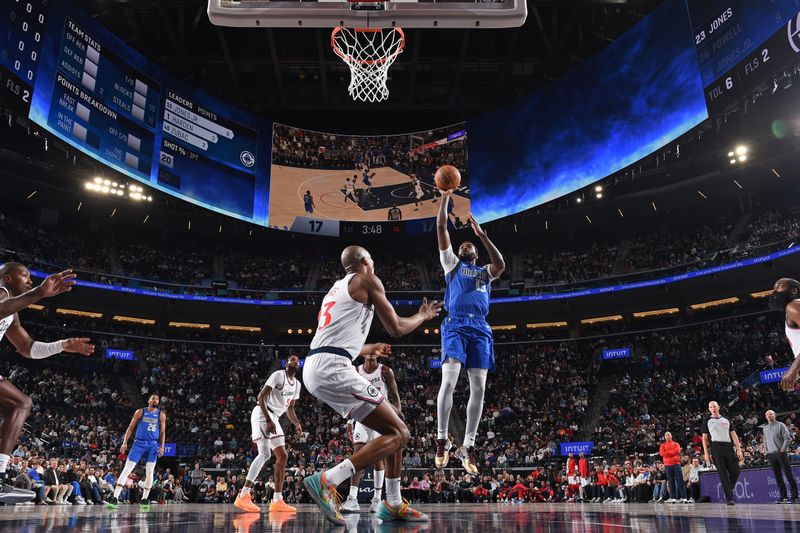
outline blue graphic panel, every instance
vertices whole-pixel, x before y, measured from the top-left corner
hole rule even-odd
[[[596,56],[548,86],[507,107],[468,122],[473,214],[481,222],[497,219],[548,202],[599,180],[641,159],[706,119],[707,113],[690,22],[685,2],[667,0],[647,17]]]

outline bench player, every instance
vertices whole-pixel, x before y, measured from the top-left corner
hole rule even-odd
[[[448,222],[448,206],[453,190],[443,193],[437,216],[437,231],[440,259],[445,274],[446,286],[445,308],[448,314],[441,324],[442,356],[442,381],[437,400],[438,427],[436,449],[435,466],[440,469],[447,466],[451,444],[448,438],[448,424],[453,401],[453,394],[462,366],[466,368],[470,386],[470,395],[466,411],[466,426],[463,445],[457,449],[456,454],[468,474],[476,475],[478,471],[474,450],[475,438],[482,413],[487,373],[495,367],[492,331],[486,320],[489,309],[491,282],[500,277],[505,268],[503,257],[471,214],[468,220],[475,234],[489,253],[490,265],[477,266],[478,252],[473,242],[465,241],[458,247],[458,256],[453,252],[447,226]]]
[[[163,456],[165,447],[166,417],[160,408],[160,397],[158,393],[153,393],[148,397],[148,407],[136,410],[126,431],[120,449],[120,453],[126,453],[128,441],[133,434],[134,441],[124,467],[116,483],[113,496],[105,505],[110,509],[116,509],[119,497],[129,476],[142,459],[145,463],[145,478],[141,504],[144,511],[149,509],[149,495],[154,479],[154,474],[157,458]]]
[[[381,280],[375,275],[374,264],[369,252],[360,246],[349,246],[342,252],[341,261],[347,275],[335,283],[323,300],[318,317],[318,326],[304,367],[304,383],[310,393],[330,406],[343,417],[357,421],[380,435],[351,456],[330,469],[305,478],[303,482],[310,495],[330,522],[339,525],[346,525],[339,511],[339,498],[336,487],[359,470],[382,459],[386,460],[386,499],[378,506],[377,517],[383,521],[427,522],[427,516],[411,508],[400,496],[400,475],[402,452],[410,437],[407,427],[381,393],[357,372],[351,362],[360,355],[373,354],[384,356],[391,354],[391,347],[383,343],[364,345],[375,312],[388,333],[394,337],[406,335],[425,322],[439,316],[441,304],[424,300],[417,313],[410,317],[399,317],[388,300]]]
[[[299,356],[293,355],[288,358],[285,369],[272,373],[258,395],[258,402],[251,414],[251,439],[257,444],[258,454],[253,460],[249,469],[244,486],[235,500],[235,507],[248,512],[260,512],[260,508],[252,502],[251,489],[259,473],[274,451],[276,459],[274,467],[275,488],[272,501],[269,507],[269,512],[296,512],[296,508],[283,501],[282,491],[288,455],[285,446],[285,437],[279,419],[285,412],[293,424],[298,436],[302,433],[302,427],[295,411],[295,405],[300,396],[301,385],[296,375],[300,367]]]
[[[364,363],[356,368],[358,373],[362,376],[381,393],[388,396],[389,403],[395,410],[400,418],[404,419],[401,408],[400,399],[394,374],[392,369],[378,362],[378,356],[374,354],[368,354],[364,356]],[[354,452],[358,452],[365,445],[381,435],[350,418],[347,425],[348,435],[353,442]],[[380,504],[384,482],[384,460],[379,460],[373,465],[374,471],[374,495],[370,507],[370,513],[376,513]],[[342,512],[356,513],[360,511],[358,503],[358,492],[363,470],[359,470],[351,476],[350,494],[341,507]]]
[[[62,352],[78,353],[87,356],[93,353],[94,345],[89,344],[90,338],[73,338],[47,343],[35,341],[23,327],[18,315],[19,311],[42,299],[56,296],[71,291],[75,283],[75,274],[68,270],[49,276],[37,287],[33,289],[29,270],[23,265],[14,261],[0,265],[0,341],[5,336],[23,357],[30,359],[43,359]],[[5,478],[10,456],[32,408],[31,398],[22,392],[6,378],[0,376],[0,415],[2,419],[0,426],[0,478]],[[0,487],[0,503],[22,503],[35,499],[35,493],[8,485],[3,483]]]

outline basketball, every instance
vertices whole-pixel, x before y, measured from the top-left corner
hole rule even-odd
[[[437,188],[443,191],[446,191],[456,189],[461,184],[461,176],[459,171],[456,167],[449,165],[442,165],[436,172],[434,177]]]

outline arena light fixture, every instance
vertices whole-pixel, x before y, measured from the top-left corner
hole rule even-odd
[[[37,311],[41,311],[45,309],[45,307],[41,305],[37,304],[29,304],[27,308],[33,310]]]
[[[729,153],[727,154],[729,158],[735,157],[733,156],[735,155],[734,151],[729,151],[731,152],[727,152]]]
[[[603,189],[604,188],[600,185],[598,185],[594,187],[595,192],[601,192]]]
[[[747,161],[747,155],[742,155],[738,156],[738,162],[743,162]]]
[[[292,329],[288,329],[287,332],[288,334],[292,334],[294,330]]]
[[[733,181],[735,184],[739,189],[743,189],[743,187],[735,178]]]
[[[702,191],[698,190],[697,189],[697,193],[704,199],[708,199],[708,198]]]
[[[313,331],[310,327],[308,330],[307,328],[307,333],[310,334],[314,333],[313,332]]]
[[[779,178],[781,177],[777,170],[773,168],[771,170],[775,176]]]
[[[426,328],[424,331],[424,334],[428,335],[430,333],[430,329]]]
[[[747,154],[748,152],[748,147],[743,145],[740,145],[736,147],[735,152],[737,156],[741,156]]]
[[[526,329],[551,329],[567,327],[568,323],[565,321],[559,321],[555,322],[530,323],[526,324]]]
[[[768,297],[772,295],[773,293],[773,288],[768,290],[758,292],[750,293],[751,298],[756,299],[760,299]]]
[[[144,318],[134,317],[120,315],[116,315],[112,317],[113,321],[125,323],[129,323],[143,325],[155,325],[156,321],[153,319],[148,319]]]
[[[56,313],[61,315],[76,316],[86,318],[100,318],[103,316],[102,313],[92,312],[72,309],[64,308],[57,308]]]
[[[224,331],[237,331],[246,332],[259,333],[263,330],[259,327],[253,326],[229,325],[220,325],[220,329]]]
[[[727,298],[704,302],[695,304],[691,304],[690,307],[693,310],[702,310],[716,307],[724,305],[728,305],[736,303],[740,301],[738,297],[731,297]]]
[[[196,329],[209,329],[211,324],[203,323],[199,323],[183,322],[173,321],[168,323],[169,327],[181,328]]]
[[[516,330],[518,326],[514,325],[494,325],[490,328],[495,331],[499,331]]]
[[[583,202],[582,201],[582,198],[578,197],[577,199],[576,197],[576,202],[579,203]]]
[[[437,328],[434,329],[434,334],[437,334],[437,336],[440,332],[441,331]]]
[[[595,318],[582,319],[580,322],[581,324],[588,325],[600,323],[620,321],[624,319],[622,315],[608,315],[610,316],[594,317]]]
[[[666,308],[664,309],[659,309],[647,311],[638,312],[634,312],[633,315],[636,318],[648,318],[652,317],[665,316],[677,314],[680,312],[678,308]]]
[[[734,158],[733,157],[730,161],[731,164],[736,164],[737,160]]]
[[[597,200],[598,199],[602,199],[603,198],[603,194],[600,192],[599,191],[596,195]]]
[[[617,210],[621,218],[624,218],[624,215],[621,209],[622,208],[618,208],[618,210]]]

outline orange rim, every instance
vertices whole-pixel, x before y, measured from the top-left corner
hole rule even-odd
[[[399,45],[394,53],[382,58],[370,60],[360,60],[347,55],[341,49],[336,42],[336,36],[345,28],[338,26],[333,29],[331,36],[331,45],[334,52],[341,58],[347,62],[352,62],[364,65],[380,64],[394,58],[403,51],[405,44],[405,34],[401,27],[393,27],[391,30],[399,33],[401,38]],[[383,31],[381,28],[355,28],[354,31],[361,33],[375,33]],[[384,0],[368,0],[373,2],[380,1],[386,1]],[[361,1],[359,0],[347,0],[350,1]]]

